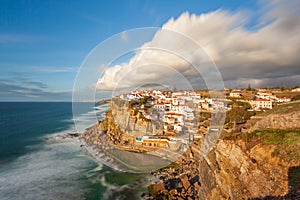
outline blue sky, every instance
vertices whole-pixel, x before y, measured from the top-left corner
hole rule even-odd
[[[160,27],[172,17],[176,18],[186,11],[197,14],[206,13],[219,9],[233,11],[240,10],[248,11],[254,15],[246,26],[252,27],[259,13],[254,12],[260,4],[255,1],[233,0],[225,1],[221,0],[213,1],[185,1],[179,0],[123,1],[34,1],[6,1],[0,0],[0,101],[34,101],[57,100],[69,100],[77,70],[90,51],[102,41],[113,35],[129,29],[144,27]]]

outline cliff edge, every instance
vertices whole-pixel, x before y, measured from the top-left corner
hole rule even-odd
[[[158,181],[152,183],[149,187],[149,194],[143,195],[143,199],[209,199],[213,200],[220,199],[300,199],[300,106],[299,102],[289,104],[280,106],[276,110],[270,111],[254,117],[248,121],[242,132],[237,134],[222,136],[207,156],[201,157],[199,151],[201,147],[201,143],[193,142],[185,153],[181,159],[162,169],[152,172]],[[102,143],[99,139],[99,126],[105,133],[111,142],[117,145],[128,146],[130,138],[126,136],[126,130],[141,132],[143,130],[150,132],[154,131],[153,124],[138,116],[138,114],[126,115],[130,110],[116,106],[111,104],[111,109],[107,114],[107,118],[103,121],[92,131],[87,131],[81,138],[86,139],[92,143],[99,145]],[[134,143],[130,143],[129,150],[138,152],[142,149],[135,149]]]
[[[296,102],[288,105],[283,105],[271,112],[267,112],[260,115],[249,121],[248,125],[251,124],[247,129],[233,137],[231,136],[224,137],[217,142],[213,150],[205,157],[199,157],[199,145],[192,144],[190,149],[186,153],[182,160],[178,161],[177,165],[173,165],[160,170],[153,174],[160,179],[160,183],[153,183],[149,188],[151,198],[158,199],[209,199],[213,200],[218,199],[300,199],[300,108],[300,103]],[[153,186],[161,184],[160,189],[153,192]]]

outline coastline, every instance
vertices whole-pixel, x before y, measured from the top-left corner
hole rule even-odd
[[[126,152],[121,146],[113,143],[102,129],[99,123],[88,128],[81,135],[78,140],[86,152],[100,165],[105,165],[111,168],[100,175],[102,180],[112,181],[113,190],[103,181],[103,185],[110,191],[109,198],[114,197],[113,192],[119,195],[134,191],[138,191],[142,194],[144,199],[151,198],[159,195],[163,195],[177,197],[198,197],[201,199],[217,191],[227,191],[227,187],[213,185],[216,189],[212,189],[211,184],[225,177],[230,177],[225,185],[232,184],[236,188],[244,188],[245,193],[238,193],[238,190],[233,193],[234,197],[238,197],[255,196],[256,186],[262,183],[265,185],[270,184],[277,185],[281,192],[275,191],[277,195],[285,195],[288,176],[284,180],[280,179],[287,174],[287,170],[282,170],[278,168],[274,169],[271,166],[274,166],[274,157],[268,154],[265,164],[269,166],[263,168],[255,163],[261,163],[265,157],[259,154],[255,154],[256,151],[273,152],[266,150],[271,147],[262,143],[251,146],[249,151],[245,151],[246,143],[242,139],[238,140],[223,139],[218,142],[214,150],[210,152],[206,159],[199,159],[199,154],[197,146],[192,146],[176,164],[153,172],[155,180],[148,177],[146,173],[141,175],[138,179],[121,184],[116,182],[126,180],[138,175],[134,167],[123,165],[122,160],[118,159],[118,152]],[[252,172],[244,175],[238,162],[237,164],[235,158],[241,158],[247,165],[245,169]],[[268,179],[273,169],[280,175],[274,179]],[[257,171],[262,175],[264,179],[258,179],[253,172]],[[249,179],[255,181],[255,188],[247,184]],[[271,192],[275,192],[272,190],[263,191],[262,196],[267,196]],[[235,182],[234,178],[236,173],[241,173],[239,180]],[[148,195],[145,189],[145,184],[149,184]],[[219,169],[226,170],[226,174],[220,173]],[[142,189],[139,189],[138,183],[144,184]],[[134,152],[127,152],[120,156],[127,154],[134,154]],[[103,177],[110,173],[113,178],[109,177]],[[137,160],[130,156],[131,160],[138,162]],[[146,154],[143,153],[135,153],[142,156]],[[226,165],[228,159],[231,165]],[[286,168],[292,168],[289,164]],[[271,118],[265,117],[265,120]],[[84,136],[88,138],[80,138]]]
[[[116,165],[116,164],[113,166],[112,167],[113,159],[103,153],[103,151],[101,151],[101,149],[96,146],[92,144],[88,144],[85,140],[80,138],[79,140],[80,144],[80,146],[86,150],[86,151],[99,165],[103,165],[103,164],[109,167],[111,167],[121,172],[123,171],[120,166]]]
[[[83,147],[93,156],[98,163],[106,165],[114,169],[122,172],[141,173],[149,173],[153,171],[166,166],[170,164],[170,161],[161,158],[161,157],[151,154],[142,153],[138,153],[133,151],[127,151],[123,149],[123,148],[113,144],[97,124],[86,130],[86,132],[80,135],[79,139]]]
[[[103,153],[101,149],[97,146],[89,143],[80,137],[80,135],[86,132],[79,134],[79,137],[68,137],[68,133],[58,133],[52,136],[44,137],[43,140],[46,143],[50,145],[62,145],[62,146],[66,143],[71,143],[76,146],[84,155],[84,157],[88,157],[95,163],[99,166],[92,171],[96,170],[100,172],[91,172],[99,182],[102,186],[98,188],[101,194],[101,199],[116,199],[125,197],[129,197],[133,200],[141,199],[143,193],[147,192],[147,187],[150,182],[149,174],[135,173],[131,173],[127,171],[129,170],[124,170],[124,166],[119,165],[110,157]],[[93,126],[86,129],[86,131],[93,130],[97,124]],[[108,145],[103,145],[102,149],[103,148],[112,148]],[[102,191],[101,187],[105,187],[105,192]]]
[[[112,185],[107,190],[107,194],[105,194],[103,198],[106,199],[130,197],[130,199],[135,200],[142,199],[148,192],[147,187],[152,183],[157,181],[157,178],[154,178],[150,173],[140,172],[133,170],[126,165],[124,165],[116,158],[111,154],[110,154],[109,150],[119,150],[114,146],[110,145],[108,141],[104,142],[104,141],[109,139],[105,137],[104,138],[105,134],[102,130],[100,134],[96,131],[100,131],[97,123],[95,125],[87,129],[86,132],[82,133],[78,140],[83,151],[84,151],[94,159],[100,166],[104,165],[109,168],[110,173],[112,177],[108,178],[102,177],[100,181],[103,186],[108,185],[103,183],[104,179],[108,179],[105,181]],[[89,131],[95,133],[99,135],[103,142],[100,146],[96,144],[93,144],[81,137]],[[106,171],[103,175],[105,176]]]

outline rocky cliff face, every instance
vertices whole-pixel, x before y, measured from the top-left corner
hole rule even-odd
[[[285,196],[288,192],[288,171],[289,165],[272,156],[272,152],[274,151],[274,146],[268,145],[263,145],[259,144],[248,150],[246,150],[244,142],[240,141],[232,141],[220,140],[216,145],[214,150],[209,153],[207,157],[199,159],[200,178],[201,186],[199,189],[199,195],[200,199],[231,199],[254,198],[270,196]]]
[[[295,109],[291,112],[277,113],[254,118],[248,122],[248,129],[246,129],[244,135],[257,131],[270,130],[277,129],[271,134],[283,133],[287,131],[279,131],[281,130],[291,129],[292,134],[285,138],[279,135],[271,139],[269,137],[269,143],[264,141],[259,137],[252,141],[240,139],[220,139],[206,157],[201,157],[199,153],[199,145],[192,144],[183,159],[177,162],[182,167],[176,168],[174,174],[174,166],[167,170],[158,171],[157,176],[161,178],[167,192],[163,193],[165,198],[178,199],[209,199],[213,200],[218,199],[300,199],[300,161],[299,157],[300,141],[299,129],[300,127],[300,114],[299,110]],[[188,183],[182,184],[187,181],[180,178],[185,175],[188,177]],[[198,175],[198,182],[193,182],[195,175]],[[177,185],[170,184],[177,181]],[[187,189],[183,185],[188,185]],[[277,151],[277,155],[273,154]],[[156,199],[160,199],[159,195]],[[289,145],[293,146],[291,149]],[[292,136],[292,138],[287,137]]]
[[[264,129],[291,129],[300,128],[300,121],[299,123],[300,116],[300,112],[298,111],[294,111],[296,112],[293,112],[285,114],[271,114],[267,116],[256,119],[257,120],[258,120],[254,125],[249,128],[249,132],[251,132],[255,130]]]
[[[278,157],[272,153],[276,150],[276,144],[269,144],[261,142],[256,142],[250,146],[246,141],[240,139],[230,140],[220,139],[207,156],[201,157],[199,152],[200,144],[192,144],[183,157],[172,166],[154,172],[155,176],[160,179],[159,183],[150,185],[151,194],[148,199],[209,199],[213,200],[220,199],[259,199],[269,197],[268,199],[300,199],[300,159],[288,162]],[[111,103],[111,111],[107,116],[106,122],[100,124],[102,129],[106,129],[106,133],[113,142],[118,143],[121,139],[124,132],[132,131],[136,134],[154,131],[155,129],[154,125],[147,121],[137,114],[129,116],[131,112],[127,106],[119,107]],[[246,132],[251,132],[255,130],[270,129],[300,129],[300,113],[297,109],[292,112],[281,114],[277,113],[254,119],[249,122],[250,125]],[[97,134],[91,132],[95,135],[94,140],[97,140]],[[291,168],[295,169],[291,177]],[[299,145],[296,140],[294,144]],[[87,137],[92,134],[87,134]]]
[[[141,113],[132,109],[131,110],[129,104],[125,104],[121,107],[116,104],[115,101],[111,101],[110,107],[114,120],[115,124],[119,126],[121,130],[125,132],[129,135],[140,136],[144,135],[145,133],[152,134],[157,133],[158,129],[157,130],[157,125],[153,122],[144,118]]]
[[[244,141],[238,141],[220,140],[212,151],[205,157],[199,157],[198,145],[192,145],[192,148],[187,151],[185,157],[181,160],[177,162],[178,166],[156,172],[155,175],[162,180],[159,184],[164,186],[160,191],[154,194],[155,199],[160,199],[164,194],[164,198],[175,199],[209,199],[213,200],[220,199],[243,199],[262,198],[270,196],[277,197],[287,197],[289,190],[289,182],[288,173],[291,165],[271,155],[275,147],[271,145],[265,145],[259,144],[247,150]]]

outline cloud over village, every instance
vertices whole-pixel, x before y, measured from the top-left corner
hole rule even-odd
[[[197,15],[188,12],[184,12],[176,19],[172,18],[163,25],[161,30],[157,31],[155,35],[151,41],[144,44],[138,52],[126,63],[121,64],[109,67],[98,81],[98,89],[111,90],[123,87],[135,87],[142,82],[146,83],[157,82],[157,80],[164,80],[165,84],[171,83],[175,80],[184,81],[177,77],[190,80],[195,76],[199,77],[199,73],[194,70],[189,60],[185,60],[183,55],[191,54],[190,59],[200,61],[204,66],[208,63],[215,63],[221,73],[226,87],[244,87],[250,83],[256,86],[262,86],[267,87],[274,86],[278,86],[283,83],[289,86],[293,86],[299,84],[300,76],[299,59],[300,45],[300,16],[296,9],[300,6],[300,2],[280,1],[274,1],[270,2],[260,1],[261,9],[257,12],[264,12],[259,18],[255,19],[255,13],[250,13],[244,10],[232,11],[221,9],[208,13]],[[163,33],[169,30],[178,33],[191,40],[207,53],[203,58],[196,54],[193,56],[193,48],[191,48],[182,41],[177,40],[176,35]],[[163,51],[167,48],[173,50],[174,52]],[[129,39],[126,34],[126,41]],[[174,41],[181,45],[176,45]]]

